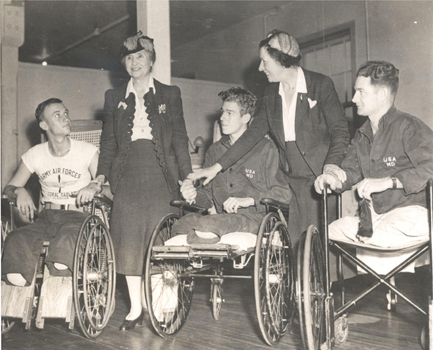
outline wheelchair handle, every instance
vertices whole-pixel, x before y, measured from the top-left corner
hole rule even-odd
[[[197,205],[187,203],[186,201],[180,200],[172,200],[170,203],[171,206],[177,207],[183,210],[189,211],[192,212],[198,212],[203,214],[207,214],[209,213],[208,209],[206,209]]]

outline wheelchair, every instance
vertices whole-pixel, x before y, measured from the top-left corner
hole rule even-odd
[[[25,329],[30,330],[33,319],[37,328],[42,329],[46,318],[63,318],[69,325],[69,329],[73,329],[76,315],[84,337],[95,338],[102,332],[114,310],[115,300],[116,275],[114,250],[109,232],[109,222],[108,217],[111,206],[111,200],[102,195],[97,195],[89,206],[90,215],[84,221],[80,229],[75,248],[72,277],[50,276],[48,268],[43,264],[49,242],[44,243],[32,282],[29,286],[21,287],[9,285],[2,281],[1,293],[2,301],[1,306],[2,328],[2,334],[8,332],[20,318],[25,325]],[[15,228],[14,209],[14,202],[3,196],[2,202],[2,239]]]
[[[172,230],[173,225],[185,211],[196,212],[207,215],[208,211],[195,205],[191,205],[182,201],[172,201],[171,205],[179,208],[180,214],[170,214],[162,218],[153,232],[148,249],[145,270],[145,293],[151,322],[156,333],[164,338],[174,336],[186,322],[191,306],[196,278],[210,278],[211,282],[210,300],[212,304],[213,317],[218,321],[224,300],[222,292],[222,285],[225,278],[254,279],[255,306],[259,325],[264,341],[271,346],[276,344],[286,333],[294,313],[294,261],[290,239],[287,228],[287,222],[284,213],[288,212],[288,205],[268,199],[262,199],[261,203],[266,206],[266,215],[262,221],[257,236],[249,233],[254,238],[253,242],[244,245],[241,240],[235,238],[236,233],[223,236],[220,242],[213,244],[186,244],[186,235],[178,235],[173,237]],[[224,263],[233,263],[233,270],[240,270],[245,268],[254,256],[254,270],[248,274],[224,274]],[[230,235],[235,239],[231,241]],[[179,238],[184,240],[180,243]]]
[[[324,225],[324,232],[322,236],[316,227],[311,225],[303,236],[298,247],[297,266],[298,280],[296,285],[301,334],[304,346],[307,350],[330,349],[346,341],[348,337],[349,329],[347,310],[378,287],[384,285],[389,288],[388,299],[388,310],[392,311],[396,310],[397,295],[428,318],[428,323],[421,331],[421,345],[425,348],[433,349],[433,321],[432,284],[429,285],[428,311],[419,305],[396,288],[394,281],[396,275],[422,255],[429,250],[430,263],[432,259],[432,221],[433,181],[429,180],[427,188],[428,194],[429,228],[429,236],[424,240],[398,248],[381,248],[359,242],[344,242],[330,239],[328,233],[327,204],[327,188],[323,191]],[[380,252],[385,258],[387,253],[406,252],[409,256],[386,274],[381,275],[358,258],[351,252],[349,248],[360,248]],[[343,256],[369,274],[377,281],[349,301],[345,301],[345,293],[343,273]],[[340,290],[341,306],[334,310],[334,297],[331,292],[329,254],[331,245],[337,252],[337,273]],[[341,195],[338,195],[338,217],[341,218],[342,206]]]

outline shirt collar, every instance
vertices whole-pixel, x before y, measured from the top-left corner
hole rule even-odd
[[[386,129],[392,121],[393,120],[396,113],[396,108],[393,104],[388,111],[382,116],[379,122],[379,130],[386,130]],[[371,139],[372,141],[373,137],[373,134],[370,120],[368,119],[359,129],[360,132]]]
[[[296,89],[296,93],[307,93],[307,87],[305,75],[301,67],[297,67],[297,74]],[[282,96],[284,96],[283,84],[281,81],[279,84],[279,94]]]
[[[131,78],[128,83],[126,91],[125,98],[127,98],[131,92],[132,93],[135,95],[137,95],[137,94],[133,85],[133,79]],[[152,87],[154,95],[156,92],[156,90],[154,84],[154,79],[152,75],[149,78],[149,84],[148,88],[145,92],[145,95]]]

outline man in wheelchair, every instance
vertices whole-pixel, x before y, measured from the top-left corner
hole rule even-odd
[[[399,81],[399,71],[391,63],[379,61],[368,61],[358,69],[353,100],[357,107],[358,114],[369,118],[358,130],[350,144],[341,166],[344,181],[340,181],[335,175],[325,173],[318,177],[315,183],[316,191],[321,193],[327,184],[332,190],[345,191],[356,185],[357,193],[361,200],[359,217],[346,216],[329,225],[329,238],[338,241],[361,242],[384,248],[399,247],[428,238],[429,229],[425,185],[433,175],[433,131],[418,118],[397,110],[394,103]]]
[[[245,156],[225,172],[219,173],[212,182],[203,187],[196,188],[191,180],[185,180],[181,187],[182,196],[187,200],[207,209],[214,206],[218,215],[209,215],[203,216],[197,213],[190,213],[176,222],[173,227],[173,234],[187,234],[187,243],[218,243],[222,236],[231,232],[248,232],[256,234],[260,223],[265,214],[265,207],[259,203],[262,198],[270,198],[285,203],[289,203],[292,196],[291,191],[278,166],[279,158],[277,149],[272,140],[265,137]],[[206,154],[204,167],[210,166],[226,152],[246,130],[254,112],[256,104],[256,97],[249,91],[237,87],[218,93],[223,102],[220,120],[223,136],[220,140],[211,145]]]
[[[41,197],[44,208],[32,224],[18,228],[8,235],[5,242],[2,264],[2,279],[11,284],[19,286],[29,285],[32,281],[44,241],[50,241],[45,261],[52,275],[69,276],[73,262],[74,247],[82,223],[89,214],[84,211],[84,205],[92,200],[95,194],[101,192],[101,183],[91,182],[96,172],[99,154],[98,148],[87,142],[74,140],[68,137],[71,131],[71,121],[68,110],[60,99],[51,98],[38,105],[35,115],[40,127],[46,134],[48,141],[31,148],[23,154],[18,169],[3,191],[10,199],[14,199],[20,212],[32,221],[35,217],[36,208],[30,195],[24,187],[33,172],[38,175],[42,190]]]

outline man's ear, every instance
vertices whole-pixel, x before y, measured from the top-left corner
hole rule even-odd
[[[389,97],[391,93],[390,89],[384,86],[380,86],[378,92],[379,96],[382,101],[388,100]]]
[[[40,120],[39,125],[41,129],[46,131],[47,129],[48,131],[48,126],[46,122],[45,121],[41,121]]]
[[[251,119],[251,114],[249,113],[247,113],[242,116],[242,120],[244,124],[248,124],[249,123]]]

